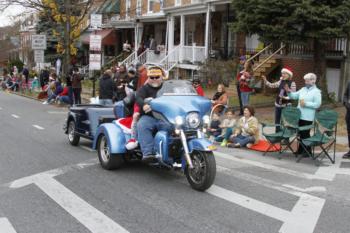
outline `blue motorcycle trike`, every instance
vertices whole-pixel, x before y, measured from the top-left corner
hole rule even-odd
[[[158,162],[153,165],[170,168],[180,166],[183,170],[191,187],[197,190],[203,191],[207,189],[213,184],[216,173],[216,164],[213,152],[215,146],[204,136],[210,120],[209,115],[211,107],[211,102],[206,98],[198,96],[190,82],[181,80],[168,80],[163,83],[162,87],[158,92],[157,98],[149,100],[153,117],[167,122],[173,126],[172,132],[159,131],[154,133],[154,150],[156,153]],[[125,162],[142,159],[142,154],[139,147],[134,150],[128,151],[125,146],[130,137],[130,131],[128,131],[128,126],[122,123],[128,122],[125,117],[125,107],[123,102],[118,102],[115,108],[115,112],[117,119],[110,123],[104,123],[99,125],[94,136],[93,148],[97,150],[99,159],[102,167],[109,170],[119,168]],[[143,132],[136,132],[139,134]]]

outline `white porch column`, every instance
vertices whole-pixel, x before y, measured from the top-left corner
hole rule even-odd
[[[169,33],[168,36],[168,45],[169,51],[172,51],[174,48],[174,34],[175,24],[175,20],[174,16],[170,16],[170,18],[168,22],[169,25],[168,30],[169,30],[168,33]]]
[[[134,33],[134,44],[135,52],[139,51],[138,50],[139,43],[138,38],[138,23],[135,24]]]
[[[209,44],[209,34],[210,18],[210,4],[208,4],[206,16],[206,20],[205,35],[205,56],[206,60],[208,58]]]
[[[180,22],[181,20],[180,33],[180,46],[181,48],[180,47],[179,60],[182,61],[183,59],[183,47],[185,44],[185,15],[181,15],[181,19]]]

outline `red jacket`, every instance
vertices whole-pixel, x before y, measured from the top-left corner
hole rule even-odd
[[[239,73],[238,74],[236,78],[239,83],[240,91],[243,92],[251,92],[254,90],[248,86],[247,82],[246,82],[243,80],[241,80],[242,74],[243,76],[243,71]]]
[[[60,96],[68,96],[68,87],[64,87],[63,90],[59,95]]]
[[[204,96],[205,95],[204,92],[203,88],[199,85],[196,87],[197,94],[201,96]]]

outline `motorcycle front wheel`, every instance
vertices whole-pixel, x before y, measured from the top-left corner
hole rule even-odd
[[[189,169],[188,164],[185,169],[185,174],[188,181],[193,189],[200,191],[204,191],[210,187],[213,183],[215,179],[216,173],[216,163],[213,152],[210,152],[198,151],[195,150],[190,154],[193,166],[193,169]]]

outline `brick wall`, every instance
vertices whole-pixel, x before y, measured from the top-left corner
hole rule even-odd
[[[126,10],[125,12],[126,6],[126,0],[120,0],[120,18],[123,19],[124,19],[126,15]]]
[[[182,0],[182,5],[186,5],[191,4],[191,0]]]
[[[165,8],[174,6],[175,4],[175,0],[165,0],[164,5]]]
[[[147,14],[148,10],[148,0],[142,0],[142,4],[141,2],[142,6],[142,15]]]
[[[130,10],[129,15],[132,19],[133,18],[136,16],[136,10],[137,0],[131,0],[130,6]]]
[[[304,86],[304,82],[303,77],[306,73],[313,72],[313,68],[314,64],[312,58],[303,58],[289,57],[285,57],[283,58],[282,59],[282,67],[287,66],[292,68],[293,72],[293,78],[296,83],[297,87],[297,89],[299,89]]]

